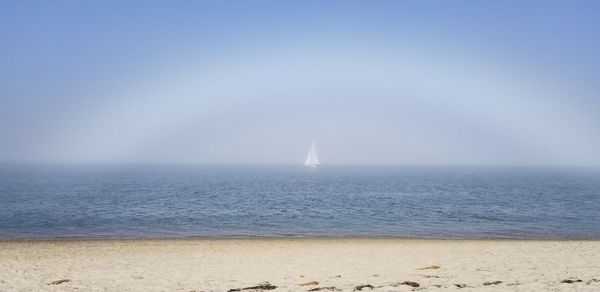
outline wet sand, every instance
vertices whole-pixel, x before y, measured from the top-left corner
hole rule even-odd
[[[0,291],[237,291],[253,291],[249,287],[273,291],[457,291],[600,291],[600,241],[508,240],[447,240],[368,238],[262,238],[258,239],[176,239],[0,241]]]

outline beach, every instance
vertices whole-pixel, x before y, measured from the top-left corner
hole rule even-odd
[[[600,291],[600,241],[588,240],[463,240],[384,238],[321,238],[201,238],[179,239],[68,239],[46,240],[12,240],[0,241],[0,291],[245,291],[260,290],[285,291],[440,291]]]

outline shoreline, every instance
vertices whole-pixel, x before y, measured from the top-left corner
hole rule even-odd
[[[600,237],[427,237],[411,236],[351,235],[283,235],[279,236],[273,235],[259,235],[253,236],[241,235],[219,236],[208,236],[200,235],[198,236],[116,236],[102,236],[94,237],[80,236],[48,237],[26,237],[4,238],[0,237],[0,243],[5,242],[53,241],[107,241],[124,240],[128,241],[159,240],[175,240],[256,240],[300,240],[304,239],[309,240],[342,240],[346,239],[369,240],[413,240],[434,241],[438,240],[443,241],[600,241]]]

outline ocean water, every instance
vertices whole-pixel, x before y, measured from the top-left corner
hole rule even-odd
[[[308,171],[299,166],[212,166],[190,165],[0,165],[0,238],[107,237],[262,236],[385,236],[455,238],[600,238],[600,170],[588,168],[429,167],[328,167]]]

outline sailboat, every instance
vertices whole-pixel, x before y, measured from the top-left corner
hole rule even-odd
[[[304,166],[307,168],[319,168],[321,165],[317,156],[316,149],[316,144],[314,139],[313,139],[311,147],[307,157],[305,161]]]

